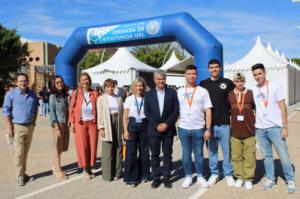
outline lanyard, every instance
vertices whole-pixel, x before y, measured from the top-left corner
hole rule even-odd
[[[263,95],[263,99],[265,108],[269,107],[268,106],[269,94],[269,81],[266,81],[267,89],[267,96],[266,100],[265,98],[262,92],[261,93],[261,89],[259,86],[259,92],[262,97]]]
[[[140,107],[136,97],[135,95],[135,101],[137,109],[138,114],[140,117],[140,113],[143,105],[144,98],[142,98],[140,105]]]
[[[239,112],[241,115],[244,107],[244,105],[245,97],[246,93],[243,93],[239,92],[239,94],[236,94],[236,99],[239,111]],[[242,95],[242,100],[241,98]]]
[[[186,94],[186,98],[189,106],[191,108],[193,102],[193,98],[196,90],[197,88],[197,86],[196,86],[193,91],[191,98],[190,100],[187,92],[187,87],[185,87]]]
[[[84,96],[84,100],[87,107],[90,103],[90,98],[89,101],[87,101],[85,95],[82,96]],[[90,95],[90,94],[89,93],[89,95]]]

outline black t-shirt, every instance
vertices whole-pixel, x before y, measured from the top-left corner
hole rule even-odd
[[[223,124],[229,125],[230,123],[230,107],[228,99],[229,93],[231,91],[234,89],[234,85],[232,81],[228,79],[224,78],[220,78],[220,79],[214,81],[209,78],[200,82],[200,85],[208,90],[213,107],[212,110],[212,124],[215,125],[225,125]]]
[[[45,103],[49,103],[49,101],[50,93],[47,91],[40,91],[39,94],[40,95],[43,102]]]

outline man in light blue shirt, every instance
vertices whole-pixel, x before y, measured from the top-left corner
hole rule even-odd
[[[156,87],[157,95],[159,106],[160,116],[162,116],[164,106],[165,90],[166,89],[161,90],[160,88]]]
[[[14,89],[8,92],[5,96],[3,107],[3,114],[7,122],[8,126],[8,132],[10,137],[11,135],[14,139],[14,157],[17,175],[17,184],[20,186],[26,185],[24,184],[29,181],[30,177],[26,173],[26,168],[27,156],[29,151],[36,119],[37,114],[38,102],[37,97],[33,91],[28,88],[29,80],[27,74],[21,73],[17,75],[17,87]]]

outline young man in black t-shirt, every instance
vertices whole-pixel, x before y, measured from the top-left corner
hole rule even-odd
[[[230,158],[230,111],[229,113],[230,106],[228,100],[228,95],[230,91],[234,89],[234,85],[232,81],[228,79],[220,77],[220,73],[221,69],[219,61],[213,58],[208,65],[208,69],[210,73],[210,78],[205,80],[201,81],[200,85],[208,90],[213,107],[212,110],[212,137],[208,142],[209,164],[211,175],[208,181],[209,186],[213,185],[217,182],[219,178],[218,161],[218,144],[220,143],[221,148],[223,153],[223,174],[227,182],[228,186],[234,186],[233,171]]]

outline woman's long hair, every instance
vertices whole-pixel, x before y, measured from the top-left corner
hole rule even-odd
[[[86,72],[82,72],[81,74],[80,72],[79,79],[79,83],[78,84],[81,89],[81,86],[80,81],[81,77],[86,76],[88,78],[89,82],[89,87],[91,87],[92,81],[90,75]]]
[[[135,95],[136,95],[135,91],[135,87],[139,82],[142,83],[143,87],[142,97],[143,95],[144,97],[144,93],[146,92],[147,85],[145,80],[143,80],[145,79],[141,77],[137,77],[132,83],[131,85],[131,89],[130,89],[132,94]]]
[[[55,81],[60,78],[62,80],[63,84],[63,88],[61,92],[61,93],[63,97],[67,97],[68,95],[67,89],[65,84],[64,81],[64,80],[61,76],[57,75],[55,76],[54,77],[54,78],[52,82],[51,94],[54,94],[56,97],[59,93],[58,90],[56,88]]]

